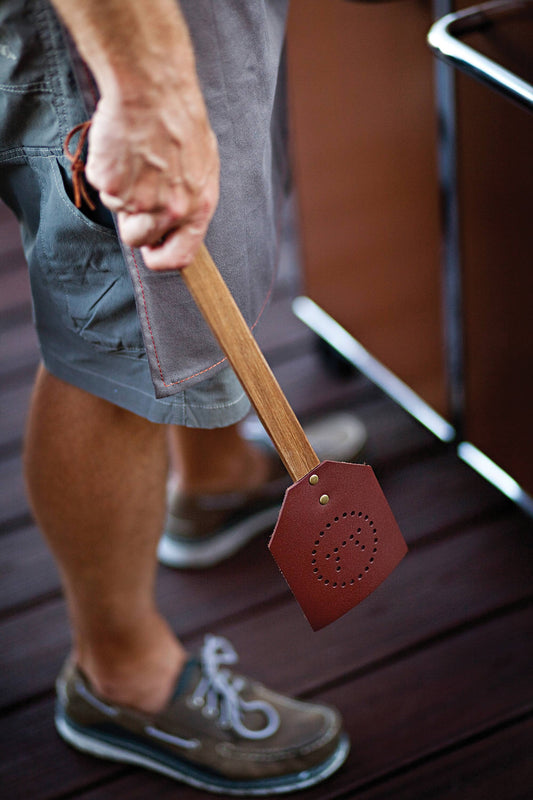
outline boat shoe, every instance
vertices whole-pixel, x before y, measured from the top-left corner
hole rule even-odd
[[[264,448],[269,460],[269,475],[267,481],[256,490],[216,494],[186,494],[174,486],[169,487],[167,516],[163,534],[158,547],[158,557],[161,563],[174,568],[203,568],[213,566],[232,555],[258,534],[272,530],[277,520],[284,493],[291,483],[286,471],[262,428],[251,419],[244,435]],[[366,429],[357,418],[346,412],[337,412],[306,426],[305,432],[320,461],[327,459],[338,461],[350,461],[360,456],[366,440]]]
[[[239,659],[227,639],[208,635],[199,654],[188,661],[166,708],[154,716],[125,707],[116,705],[98,696],[80,670],[70,662],[66,663],[57,681],[56,727],[62,738],[79,750],[99,757],[140,766],[157,771],[177,780],[211,792],[234,795],[267,796],[303,789],[322,781],[336,771],[346,759],[349,749],[348,737],[341,731],[341,718],[336,710],[326,706],[296,701],[267,689],[263,685],[233,673],[229,668]]]

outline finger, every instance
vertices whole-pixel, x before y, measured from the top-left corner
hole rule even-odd
[[[162,243],[156,246],[141,247],[141,251],[145,263],[148,268],[155,271],[179,270],[191,262],[202,242],[205,234],[205,226],[197,226],[190,223],[168,234]]]
[[[102,202],[108,209],[114,213],[116,213],[127,210],[124,200],[119,197],[109,194],[103,191],[100,191],[99,195]]]
[[[102,202],[112,211],[116,213],[122,210],[126,210],[132,213],[148,211],[153,212],[163,208],[168,191],[164,177],[145,162],[139,155],[132,154],[126,163],[124,153],[119,154],[115,159],[111,161],[109,154],[102,155],[94,151],[92,159],[90,152],[85,172],[87,179],[92,186],[99,191]]]
[[[171,231],[177,229],[176,221],[172,215],[168,213],[159,212],[155,213],[144,212],[138,213],[119,212],[118,217],[119,231],[122,239],[125,244],[133,247],[154,246]]]
[[[143,212],[156,213],[163,211],[168,203],[169,191],[165,181],[156,173],[145,170],[141,176],[139,172],[135,183],[134,164],[131,169],[128,181],[114,189],[109,189],[107,184],[98,186],[101,200],[113,213],[124,211],[134,214]]]

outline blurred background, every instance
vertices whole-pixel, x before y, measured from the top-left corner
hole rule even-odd
[[[526,110],[459,71],[436,62],[425,40],[434,17],[469,6],[468,2],[431,2],[411,0],[383,3],[359,3],[294,0],[289,30],[289,68],[296,181],[298,189],[305,289],[312,299],[457,429],[458,439],[473,443],[533,495],[533,422],[533,345],[532,312],[533,290],[533,109]],[[470,32],[463,41],[533,84],[533,28],[531,4],[510,4],[520,9]]]

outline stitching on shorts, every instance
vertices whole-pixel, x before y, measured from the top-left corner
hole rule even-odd
[[[53,158],[57,157],[61,154],[59,150],[55,151],[54,149],[37,146],[22,145],[15,147],[11,147],[4,150],[0,150],[0,162],[11,162],[11,161],[29,164],[32,158]]]
[[[48,85],[42,82],[33,82],[31,83],[13,85],[15,84],[0,84],[0,90],[7,93],[18,94],[25,94],[31,92],[37,91],[48,94],[52,94],[52,91]]]
[[[240,404],[246,396],[245,392],[241,392],[239,396],[229,402],[212,404],[208,405],[204,404],[199,404],[192,402],[186,396],[186,409],[197,409],[205,411],[218,411],[216,410],[231,408]],[[183,390],[186,392],[191,390]]]
[[[130,248],[131,255],[135,266],[143,301],[144,311],[159,371],[160,376],[162,383],[165,388],[169,388],[172,386],[181,384],[208,372],[228,360],[226,356],[214,364],[187,377],[179,380],[168,383],[165,382],[152,328],[150,322],[144,289],[141,276],[134,249]],[[255,321],[251,327],[252,332],[255,329],[271,296],[277,273],[277,267],[273,272],[271,283],[262,306]]]
[[[89,91],[91,95],[93,102],[93,107],[92,112],[95,109],[98,101],[98,97],[95,88],[92,75],[85,61],[83,59],[82,62],[83,68]]]
[[[124,388],[140,396],[149,403],[148,410],[149,418],[156,423],[186,425],[187,409],[189,402],[186,398],[186,391],[181,395],[176,395],[155,399],[152,392],[140,389],[138,384],[134,389],[131,384],[117,379],[115,374],[111,375],[104,375],[96,370],[87,368],[79,363],[68,361],[52,347],[47,347],[45,351],[45,361],[53,373],[54,371],[52,360],[62,368],[67,370],[72,381],[72,372],[94,378],[103,381],[116,391],[116,387]],[[230,408],[242,402],[243,394],[236,401],[227,405],[208,406],[204,409],[208,412],[216,411],[222,408]],[[163,408],[171,414],[162,419],[159,414],[153,415],[157,408]],[[192,405],[190,408],[204,410],[203,406]],[[105,397],[112,402],[117,401],[106,394]],[[62,372],[59,377],[63,376],[66,381],[66,373]],[[122,407],[132,409],[132,405],[125,405]],[[133,413],[142,413],[138,409]]]
[[[52,95],[54,99],[53,108],[56,115],[62,141],[68,132],[69,128],[68,119],[69,119],[66,104],[66,96],[65,77],[62,73],[62,66],[60,54],[64,47],[64,42],[61,31],[61,24],[54,10],[46,4],[41,4],[41,8],[31,9],[33,15],[44,44],[43,48],[45,76],[50,82],[52,89]]]
[[[130,248],[131,255],[135,266],[142,294],[144,310],[157,363],[162,383],[166,388],[186,382],[194,378],[207,372],[226,361],[226,358],[221,359],[220,361],[186,378],[169,383],[165,382],[160,361],[158,354],[154,336],[149,317],[142,279],[140,273],[139,267],[136,259],[134,249]]]

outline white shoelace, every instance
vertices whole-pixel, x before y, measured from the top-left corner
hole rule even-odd
[[[222,669],[223,666],[237,663],[238,657],[230,642],[225,638],[208,635],[205,640],[201,653],[202,676],[192,696],[192,704],[196,707],[201,707],[207,716],[219,716],[219,723],[222,727],[231,728],[241,737],[251,740],[268,738],[278,730],[280,722],[277,710],[265,701],[256,700],[247,702],[239,695],[246,683],[243,679],[235,676],[227,669]],[[266,726],[258,730],[247,728],[242,718],[246,712],[261,712],[266,718]]]

